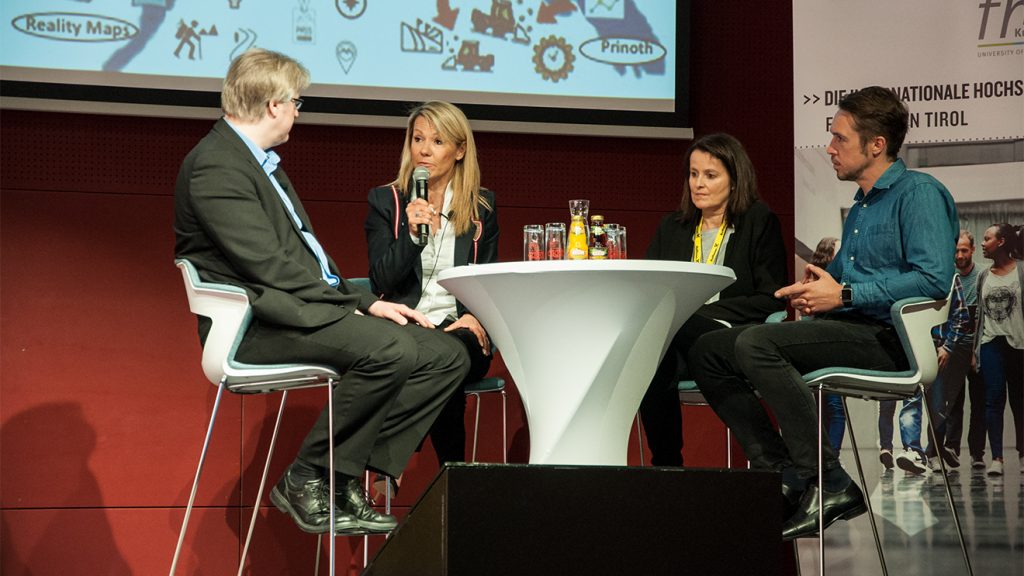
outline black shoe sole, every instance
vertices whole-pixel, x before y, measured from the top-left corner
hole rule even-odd
[[[397,527],[397,523],[393,524],[383,524],[357,520],[359,528],[366,533],[375,534],[384,534],[392,532]]]
[[[859,506],[850,509],[826,522],[825,529],[829,528],[833,524],[840,519],[845,520],[851,520],[867,512],[868,508],[866,502],[862,502]],[[812,531],[788,536],[783,536],[783,541],[791,541],[797,539],[815,537],[819,536],[819,531],[813,529]]]
[[[917,462],[913,460],[897,458],[896,461],[897,466],[908,473],[917,474],[925,474],[928,470],[927,465],[921,464],[919,469]]]
[[[394,530],[397,526],[398,522],[391,516],[386,516],[392,519],[389,521],[377,521],[365,519],[361,519],[358,515],[348,512],[354,519],[360,529],[368,533],[376,533],[374,534],[388,533]]]

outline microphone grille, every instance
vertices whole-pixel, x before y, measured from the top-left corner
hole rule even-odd
[[[429,179],[429,170],[425,167],[420,166],[414,169],[413,175],[413,179],[418,181],[421,180],[425,180]]]

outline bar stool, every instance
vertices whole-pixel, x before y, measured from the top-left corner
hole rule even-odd
[[[847,418],[847,425],[861,486],[867,489],[846,398],[852,396],[870,400],[906,400],[921,392],[933,443],[938,446],[927,390],[936,378],[938,371],[937,358],[931,335],[931,328],[947,321],[952,298],[937,300],[917,297],[896,301],[891,308],[891,316],[910,366],[908,370],[901,372],[890,372],[838,367],[825,368],[803,375],[804,382],[818,390],[818,487],[822,486],[823,465],[822,448],[827,439],[822,432],[823,397],[825,392],[841,394]],[[974,575],[963,531],[953,497],[944,461],[940,456],[939,461],[944,486],[961,547],[967,573]],[[865,498],[882,574],[888,573],[869,495]],[[823,511],[819,506],[819,572],[824,574],[824,539],[822,535]]]
[[[224,389],[237,394],[253,394],[281,392],[281,400],[238,568],[238,576],[242,574],[268,472],[289,390],[313,387],[326,387],[329,428],[334,429],[332,391],[340,376],[334,369],[325,366],[289,364],[255,365],[239,362],[234,357],[239,344],[251,321],[251,308],[246,293],[242,288],[231,285],[206,282],[200,279],[194,266],[187,259],[178,259],[175,263],[182,273],[190,309],[194,314],[210,318],[212,325],[203,345],[202,364],[204,374],[218,389],[170,569],[171,576],[175,573],[220,403]],[[335,499],[334,474],[330,474],[330,526],[334,527]],[[330,575],[335,574],[335,537],[332,529],[330,540]],[[329,450],[329,458],[333,463],[333,442]]]

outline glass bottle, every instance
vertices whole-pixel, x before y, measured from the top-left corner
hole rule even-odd
[[[567,246],[567,259],[572,260],[584,260],[588,259],[588,252],[587,229],[585,220],[583,214],[574,214],[570,223]]]
[[[607,259],[608,253],[607,236],[604,227],[604,219],[602,215],[593,215],[591,218],[591,230],[589,252],[590,259],[599,260]]]

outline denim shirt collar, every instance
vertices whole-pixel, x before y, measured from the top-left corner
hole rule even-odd
[[[907,170],[906,166],[903,160],[898,158],[877,180],[871,190],[866,193],[859,188],[853,200],[859,202],[876,190],[888,190]]]

